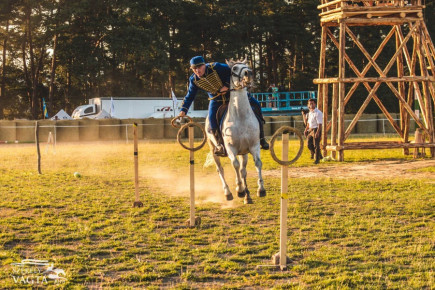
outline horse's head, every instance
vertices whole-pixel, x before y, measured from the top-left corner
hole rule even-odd
[[[242,61],[236,61],[230,60],[226,60],[227,65],[228,64],[231,69],[231,79],[234,86],[234,89],[240,89],[251,86],[253,82],[253,75],[252,71],[247,64],[246,65],[247,61],[246,59]]]

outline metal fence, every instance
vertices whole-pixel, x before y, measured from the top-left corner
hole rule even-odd
[[[39,138],[42,143],[49,138],[50,131],[56,142],[71,142],[125,140],[127,142],[133,139],[133,128],[132,126],[135,121],[138,125],[138,138],[143,140],[164,139],[176,139],[178,129],[172,128],[170,119],[130,119],[126,120],[112,119],[106,119],[104,120],[86,120],[54,121],[42,120],[38,121],[39,127]],[[12,143],[35,142],[35,127],[36,121],[19,120],[17,121],[0,121],[0,143]],[[354,134],[371,134],[380,133],[384,134],[395,133],[395,131],[387,119],[380,117],[384,115],[363,115],[357,123],[352,132]],[[301,116],[274,116],[269,117],[265,117],[266,123],[264,126],[266,136],[271,136],[280,127],[284,125],[291,126],[303,131],[305,127]],[[350,123],[354,116],[352,115],[345,115],[345,120],[346,124]],[[201,133],[199,129],[195,131],[195,137],[200,137]],[[204,119],[198,118],[194,121],[204,124]],[[411,133],[415,128],[415,124],[412,120],[411,125]],[[392,115],[396,122],[399,120],[397,115]]]

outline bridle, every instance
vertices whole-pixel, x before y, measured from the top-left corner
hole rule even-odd
[[[252,72],[250,68],[247,66],[242,67],[238,73],[236,73],[234,69],[237,65],[242,64],[244,65],[244,63],[236,63],[231,69],[231,76],[234,76],[238,78],[239,84],[243,84],[243,85],[236,86],[234,85],[234,89],[231,89],[231,91],[236,90],[242,89],[245,87],[249,87],[248,85],[244,85],[244,83],[242,73],[243,75],[244,70],[246,70]],[[234,84],[234,82],[232,83]]]

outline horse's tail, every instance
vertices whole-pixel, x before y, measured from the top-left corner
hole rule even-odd
[[[210,151],[207,155],[205,163],[204,162],[203,168],[206,168],[211,166],[215,163],[214,160],[213,153]]]

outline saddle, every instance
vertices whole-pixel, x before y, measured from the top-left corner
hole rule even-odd
[[[217,111],[216,116],[217,122],[219,126],[219,131],[221,131],[222,123],[225,116],[228,110],[228,103],[225,103],[221,105]]]
[[[223,103],[219,108],[217,111],[216,115],[217,123],[219,124],[219,128],[220,134],[222,131],[222,126],[224,118],[225,117],[228,110],[228,103]],[[251,106],[255,115],[257,119],[258,120],[264,124],[265,124],[265,121],[261,113],[261,107],[254,106],[254,107]]]

